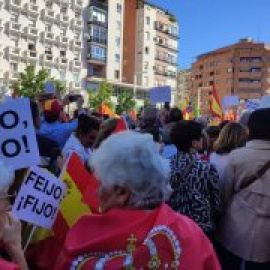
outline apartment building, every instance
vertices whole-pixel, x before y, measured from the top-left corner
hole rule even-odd
[[[173,104],[176,93],[177,79],[177,64],[178,42],[178,25],[174,15],[165,10],[164,10],[157,6],[144,1],[138,1],[137,8],[137,35],[135,72],[137,84],[143,87],[163,86],[168,85],[172,87],[173,93]]]
[[[176,88],[177,58],[178,34],[178,26],[173,15],[155,6],[144,1],[136,0],[117,0],[113,1],[103,0],[90,0],[88,11],[89,39],[88,46],[88,66],[87,87],[93,90],[97,89],[100,81],[106,79],[114,85],[117,93],[121,92],[121,88],[129,89],[135,93],[138,99],[144,99],[149,97],[149,89],[154,86],[170,85],[175,92]]]
[[[83,38],[83,27],[82,12],[88,0],[0,0],[0,36],[1,40],[0,49],[0,84],[6,86],[10,85],[19,78],[19,72],[24,71],[25,67],[30,64],[35,66],[37,70],[44,68],[48,69],[51,77],[59,79],[66,83],[67,90],[80,92],[82,88],[84,88],[86,72],[86,61],[82,58]]]
[[[221,100],[224,96],[231,95],[236,95],[243,99],[249,99],[247,98],[257,99],[266,94],[270,83],[270,46],[265,44],[256,42],[251,39],[241,39],[238,43],[222,48],[216,50],[199,56],[196,62],[192,66],[192,74],[193,84],[191,98],[197,100],[199,94],[199,97],[201,110],[203,113],[209,111],[209,99],[210,99],[214,82],[220,98]]]
[[[114,84],[121,84],[123,70],[122,66],[123,58],[123,38],[124,30],[123,32],[124,22],[124,0],[116,0],[114,1],[90,0],[88,8],[88,44],[87,67],[87,88],[95,91],[98,87],[100,82],[105,79]]]
[[[189,100],[189,96],[192,90],[192,73],[191,69],[183,69],[177,72],[177,84],[176,99],[176,103],[179,104],[184,102],[184,100],[188,101]]]

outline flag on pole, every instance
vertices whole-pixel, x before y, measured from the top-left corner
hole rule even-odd
[[[32,269],[53,269],[53,265],[57,256],[63,245],[68,231],[73,224],[84,214],[89,213],[96,213],[100,212],[100,205],[97,194],[99,184],[94,175],[89,173],[77,154],[73,153],[68,160],[61,174],[60,179],[67,184],[67,191],[66,195],[62,201],[60,206],[60,210],[55,221],[52,231],[42,229],[38,229],[35,234],[32,243],[33,244],[27,255],[28,259],[34,265]]]
[[[223,115],[223,113],[221,105],[217,92],[216,87],[214,82],[213,87],[213,91],[210,102],[210,111],[213,117],[217,117],[221,119],[222,119]]]

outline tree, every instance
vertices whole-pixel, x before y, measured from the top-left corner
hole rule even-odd
[[[106,105],[110,108],[114,107],[113,106],[111,99],[112,94],[113,92],[113,88],[112,84],[106,81],[103,81],[99,86],[98,91],[96,92],[89,90],[89,103],[90,107],[96,110],[98,110],[101,105]]]
[[[130,91],[126,90],[125,90],[118,96],[117,101],[116,112],[119,116],[120,115],[124,112],[130,112],[130,110],[134,109],[134,108],[136,104],[134,97],[134,96]]]
[[[54,85],[55,89],[55,93],[60,96],[63,96],[66,92],[67,88],[66,90],[66,85],[61,81],[55,78],[51,79],[51,80]]]
[[[24,97],[28,97],[32,99],[36,99],[39,94],[43,92],[45,83],[49,76],[49,72],[44,69],[40,70],[36,75],[35,67],[31,65],[27,66],[24,72],[20,73],[20,77],[18,81],[14,85],[16,88],[16,93],[20,96]]]

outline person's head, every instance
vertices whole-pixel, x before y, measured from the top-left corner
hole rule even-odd
[[[243,125],[246,126],[248,125],[248,122],[250,117],[252,113],[252,111],[246,110],[244,111],[243,111],[240,117],[238,122]]]
[[[218,128],[219,126],[220,131],[231,121],[228,120],[224,120],[219,124]]]
[[[183,120],[183,115],[181,110],[177,108],[172,108],[169,113],[168,119],[168,123],[177,122],[181,120]]]
[[[94,147],[95,149],[99,147],[102,142],[106,139],[112,134],[113,134],[114,130],[115,130],[118,123],[119,119],[115,118],[110,118],[110,119],[103,121],[100,127],[100,129],[95,142],[94,145]]]
[[[141,116],[141,127],[144,128],[152,127],[156,125],[158,120],[158,110],[154,107],[148,107],[144,109]]]
[[[7,211],[9,211],[9,203],[8,198],[9,200],[8,190],[12,183],[14,179],[14,171],[6,166],[5,165],[1,159],[0,161],[0,240],[2,239],[3,229],[6,222],[7,216]]]
[[[30,108],[33,120],[34,127],[37,129],[41,128],[40,127],[40,115],[39,108],[37,102],[36,102],[32,100],[30,102]]]
[[[209,151],[210,153],[213,149],[214,144],[218,137],[220,133],[220,129],[221,130],[219,126],[207,126],[205,129],[205,131],[209,138],[209,143],[210,143],[209,147]]]
[[[44,116],[46,122],[51,123],[53,123],[57,121],[61,118],[61,114],[63,110],[63,106],[61,102],[59,100],[55,99],[51,99],[44,102],[43,108],[43,112]]]
[[[78,126],[76,130],[76,135],[79,140],[83,146],[87,148],[92,147],[97,137],[99,131],[100,125],[100,124],[99,120],[94,117],[90,116],[88,116],[85,114],[80,114],[78,117]]]
[[[178,150],[185,152],[196,151],[200,150],[202,147],[202,137],[203,139],[202,130],[202,125],[194,121],[186,120],[182,120],[178,122],[177,122],[172,129],[171,134],[171,142],[176,146]]]
[[[158,206],[169,198],[171,192],[171,188],[169,184],[169,167],[166,162],[159,154],[159,150],[157,146],[150,135],[130,131],[126,131],[111,136],[101,144],[101,145],[93,154],[90,158],[89,163],[94,170],[101,184],[100,192],[101,206],[103,213],[113,208],[119,208],[130,207],[142,209],[150,209]]]
[[[249,140],[261,140],[270,141],[270,108],[265,108],[267,109],[260,109],[253,112],[250,117],[248,122],[249,136]]]
[[[237,148],[242,147],[244,146],[247,140],[248,136],[248,130],[246,127],[239,123],[235,122],[228,122],[221,131],[219,136],[214,145],[214,151],[219,154],[227,154],[231,152],[233,150]]]

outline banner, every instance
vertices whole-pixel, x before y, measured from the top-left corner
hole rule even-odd
[[[160,87],[155,87],[151,89],[150,90],[150,103],[152,104],[168,102],[171,102],[171,87],[169,86],[164,86]]]
[[[45,83],[45,93],[51,94],[55,94],[55,87],[53,83],[54,82],[48,81]]]
[[[240,105],[240,100],[239,96],[226,96],[222,99],[222,103],[223,107],[237,106]]]
[[[14,205],[12,209],[12,214],[19,219],[30,223],[43,228],[51,229],[53,225],[59,210],[60,203],[65,195],[66,185],[51,174],[43,169],[36,167],[32,167],[26,177],[22,185]]]
[[[40,159],[38,147],[31,113],[30,108],[30,104],[29,99],[14,99],[13,101],[9,101],[0,105],[0,157],[6,164],[14,169],[18,169],[23,168],[34,166],[40,164]]]

